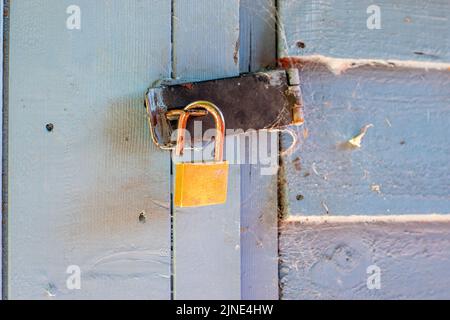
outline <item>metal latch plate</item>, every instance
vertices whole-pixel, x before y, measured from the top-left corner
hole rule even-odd
[[[227,128],[235,130],[241,129],[245,131],[252,129],[257,130],[271,128],[278,128],[288,125],[292,122],[292,107],[296,104],[296,100],[289,88],[286,70],[273,70],[273,71],[244,74],[238,77],[198,82],[182,83],[163,83],[159,86],[149,89],[146,96],[146,104],[153,141],[162,148],[172,148],[174,143],[171,139],[171,133],[176,127],[176,122],[167,119],[166,112],[172,109],[181,109],[194,101],[201,100],[211,101],[220,108],[224,116]],[[203,131],[215,127],[211,117],[198,117],[202,122]],[[193,129],[188,126],[189,130]]]

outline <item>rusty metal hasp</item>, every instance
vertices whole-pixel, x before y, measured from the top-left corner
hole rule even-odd
[[[195,101],[206,100],[220,106],[228,129],[248,131],[250,128],[255,130],[277,128],[282,128],[288,125],[302,121],[302,117],[298,115],[301,105],[301,99],[298,95],[298,86],[289,86],[287,73],[284,69],[271,71],[248,74],[244,74],[238,77],[198,82],[184,83],[162,83],[158,86],[149,89],[146,95],[146,105],[149,125],[153,142],[162,149],[174,149],[175,143],[171,138],[173,130],[177,128],[177,122],[181,109]],[[210,117],[199,117],[203,131],[213,128],[215,124]],[[193,110],[188,113],[193,116],[202,116],[208,114],[203,110]],[[188,126],[188,131],[192,128]]]

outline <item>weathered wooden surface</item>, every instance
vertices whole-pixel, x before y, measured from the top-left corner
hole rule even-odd
[[[200,208],[174,208],[173,213],[174,253],[174,299],[240,299],[240,167],[232,164],[229,174],[229,189],[227,204]],[[239,0],[224,0],[174,0],[173,5],[173,78],[189,81],[206,80],[239,75]]]
[[[178,79],[195,81],[233,76],[239,74],[239,0],[173,0],[173,76]]]
[[[447,141],[450,136],[450,71],[429,71],[417,69],[403,69],[384,67],[361,67],[349,70],[339,75],[333,74],[324,67],[309,64],[300,71],[304,102],[305,123],[299,132],[300,141],[295,152],[286,158],[286,178],[288,187],[289,215],[369,215],[450,213],[450,173],[447,166],[450,161],[450,146]],[[362,140],[360,148],[351,146],[347,141],[359,133],[360,128],[372,124]],[[284,147],[291,142],[284,140]]]
[[[373,221],[367,216],[367,221],[351,222],[286,222],[282,225],[280,236],[280,277],[283,299],[450,299],[450,255],[450,239],[449,234],[450,220],[438,218],[434,219],[421,217],[411,221],[399,219],[395,221]],[[367,268],[374,265],[380,268],[380,289],[369,289],[367,285],[368,274]]]
[[[240,0],[240,43],[239,54],[240,72],[252,72],[275,66],[277,45],[276,40],[276,29],[277,15],[276,11],[275,0]]]
[[[118,0],[96,1],[80,0],[75,3],[81,8],[81,30],[66,29],[67,8],[73,1],[47,0],[16,0],[11,3],[9,134],[9,265],[8,274],[9,298],[100,299],[115,298],[169,299],[170,295],[169,155],[152,147],[143,106],[143,95],[149,84],[158,79],[170,77],[171,51],[171,1],[125,1]],[[71,264],[81,268],[81,290],[69,290],[65,283],[69,276],[66,271]],[[45,128],[50,122],[54,126],[51,132]]]
[[[263,136],[267,142],[267,146],[259,140],[254,146],[248,139],[249,135],[231,136],[227,137],[227,146],[226,157],[230,162],[227,204],[200,208],[174,208],[174,276],[174,295],[176,299],[278,299],[278,243],[277,208],[278,131]],[[185,156],[175,161],[188,161],[190,152],[186,151]],[[234,153],[230,151],[233,146]],[[199,151],[196,156],[201,156]]]
[[[241,191],[240,166],[236,164],[229,164],[227,201],[225,204],[201,207],[187,208],[174,207],[173,212],[174,223],[173,227],[174,247],[173,257],[174,265],[174,298],[178,300],[204,299],[209,300],[235,300],[241,298],[240,225]],[[185,156],[177,159],[186,162],[189,156],[189,151],[185,151]],[[202,156],[200,150],[195,157]],[[211,161],[211,156],[204,159]],[[173,168],[175,175],[175,164]]]
[[[278,181],[277,169],[270,174],[264,174],[264,169],[268,165],[247,163],[241,165],[241,287],[241,298],[247,300],[259,299],[264,300],[278,299],[279,292],[278,277]],[[275,150],[269,150],[274,153],[274,159],[278,159],[278,132],[273,132],[268,139],[274,142]],[[248,154],[251,149],[249,144],[245,150]]]
[[[450,62],[450,18],[450,2],[446,0],[423,1],[419,0],[382,0],[375,3],[371,0],[347,0],[341,1],[325,0],[278,0],[280,20],[279,51],[281,55],[321,55],[345,58],[359,58],[392,59],[446,62]],[[369,29],[366,22],[374,14],[369,7],[375,4],[380,8],[381,29]]]
[[[412,299],[449,298],[449,236],[450,190],[448,166],[450,155],[448,142],[450,120],[450,76],[448,64],[450,60],[449,19],[450,5],[448,1],[383,1],[375,3],[381,10],[381,30],[367,28],[368,10],[373,1],[328,1],[278,0],[279,16],[278,52],[280,56],[301,56],[306,66],[300,70],[306,124],[299,128],[299,142],[294,153],[283,158],[285,166],[280,186],[285,188],[287,221],[283,221],[280,233],[280,272],[281,298],[286,299]],[[381,289],[369,290],[367,268],[372,265],[379,266],[381,273]],[[358,148],[349,142],[366,125],[370,125]],[[286,136],[282,143],[284,148],[292,142]]]
[[[261,174],[262,164],[241,164],[241,299],[278,299],[278,233],[277,228],[278,204],[277,197],[278,183],[277,174],[269,175]],[[276,9],[274,0],[240,0],[240,72],[253,72],[274,66],[277,54],[276,33]],[[249,145],[244,151],[248,153],[250,149]]]

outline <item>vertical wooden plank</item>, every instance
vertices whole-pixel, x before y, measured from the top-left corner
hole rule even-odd
[[[229,173],[229,181],[228,200],[226,204],[201,208],[174,208],[174,298],[179,299],[240,299],[240,166],[231,165]],[[239,0],[173,0],[173,76],[178,79],[194,81],[239,75]]]
[[[278,232],[277,228],[278,206],[277,192],[278,188],[278,178],[276,173],[269,175],[261,174],[262,164],[241,163],[241,298],[246,300],[259,299],[278,299]],[[276,7],[275,0],[240,0],[240,72],[252,72],[274,66],[277,54],[276,31]],[[250,144],[243,149],[247,156],[252,152]],[[278,147],[278,133],[272,133],[275,139]],[[278,153],[278,148],[272,151]]]
[[[9,298],[98,299],[166,299],[170,298],[170,268],[169,155],[153,148],[148,132],[143,101],[145,90],[155,80],[169,77],[171,60],[171,1],[147,0],[133,1],[111,0],[100,1],[78,0],[16,0],[11,3],[10,79],[9,146]],[[65,21],[80,8],[81,12],[81,29],[69,29]],[[67,284],[77,267],[81,273],[80,290]]]
[[[240,0],[240,72],[252,72],[275,66],[277,45],[276,40],[276,27],[277,17],[275,0]]]
[[[240,199],[241,192],[240,183],[240,166],[235,164],[229,164],[227,203],[220,205],[192,208],[174,208],[174,298],[179,300],[190,299],[225,300],[235,300],[241,298],[240,269]],[[187,161],[190,152],[186,151],[182,161]],[[201,156],[201,151],[195,153],[193,160]]]
[[[242,299],[249,300],[259,299],[264,300],[278,299],[279,288],[278,283],[278,179],[277,170],[265,175],[264,167],[261,163],[255,164],[246,163],[241,165],[241,285]],[[270,150],[274,158],[278,160],[278,132],[271,132],[268,139],[276,146],[276,150]],[[251,146],[247,145],[245,151],[250,154]]]
[[[191,81],[219,78],[237,75],[239,71],[239,0],[173,0],[173,74],[175,78]]]

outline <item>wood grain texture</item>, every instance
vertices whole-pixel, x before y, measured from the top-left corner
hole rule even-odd
[[[444,62],[450,62],[450,2],[446,0],[423,1],[419,0],[382,0],[375,3],[371,0],[346,0],[342,1],[328,0],[279,0],[280,30],[279,52],[283,55],[312,55],[317,54],[334,57],[349,58],[393,59]],[[381,29],[367,29],[367,20],[372,13],[367,14],[367,8],[374,3],[380,8]]]
[[[66,9],[74,1],[48,0],[16,0],[11,3],[10,79],[9,164],[9,297],[13,299],[118,299],[168,299],[170,295],[170,268],[169,155],[153,148],[148,132],[143,104],[145,90],[153,81],[170,76],[171,52],[171,6],[169,1],[150,0],[130,1],[112,0],[100,1],[76,0],[81,10],[81,30],[67,30],[66,25]],[[71,264],[81,267],[81,290],[70,290],[66,287],[67,269]],[[51,132],[45,128],[50,122],[54,126]]]
[[[450,71],[430,71],[414,69],[400,69],[384,67],[363,67],[352,69],[340,75],[335,75],[319,65],[308,65],[300,71],[304,102],[305,124],[299,131],[299,141],[296,151],[285,159],[289,206],[288,215],[376,215],[450,213],[450,174],[448,167],[450,160],[450,147],[447,140],[450,135]],[[362,141],[360,148],[353,147],[346,142],[359,133],[360,129],[368,124],[372,124]],[[283,143],[285,149],[290,142],[286,138]]]
[[[228,187],[227,200],[225,204],[201,207],[187,208],[174,207],[174,224],[173,228],[174,238],[174,298],[178,300],[237,300],[241,298],[241,288],[240,277],[241,273],[240,250],[240,222],[241,194],[240,165],[230,164],[228,175]],[[189,152],[185,150],[185,155],[179,160],[184,161],[189,157]],[[190,153],[196,157],[201,156],[202,151]],[[212,160],[209,156],[204,160]]]
[[[241,282],[242,300],[277,300],[279,295],[278,274],[278,187],[278,177],[276,171],[269,175],[263,174],[263,164],[241,164]],[[278,132],[274,132],[268,139],[274,139],[277,148],[273,152],[278,153]],[[244,150],[249,153],[250,145]]]
[[[239,0],[173,0],[173,74],[175,78],[190,81],[195,81],[239,75]]]
[[[334,223],[283,223],[280,235],[280,278],[282,289],[282,298],[287,300],[308,299],[450,299],[450,271],[449,267],[450,238],[449,234],[450,222],[370,222],[369,217],[366,222],[354,223],[350,222]],[[367,286],[368,273],[367,268],[372,265],[380,267],[380,289],[369,290]]]
[[[261,175],[261,164],[241,164],[241,171],[241,298],[246,300],[261,299],[278,299],[279,290],[278,285],[278,203],[277,198],[278,182],[277,175]],[[276,33],[276,8],[274,0],[240,0],[240,72],[253,72],[274,66],[277,54]],[[250,149],[249,145],[244,151],[248,153]]]
[[[227,204],[200,208],[174,208],[174,299],[240,299],[240,168],[236,165],[230,165],[228,199]],[[189,81],[195,81],[235,76],[239,74],[239,0],[173,0],[173,76],[178,79]]]
[[[276,40],[276,31],[277,13],[275,4],[275,0],[240,0],[240,43],[239,54],[240,72],[253,72],[275,66],[277,45]]]

